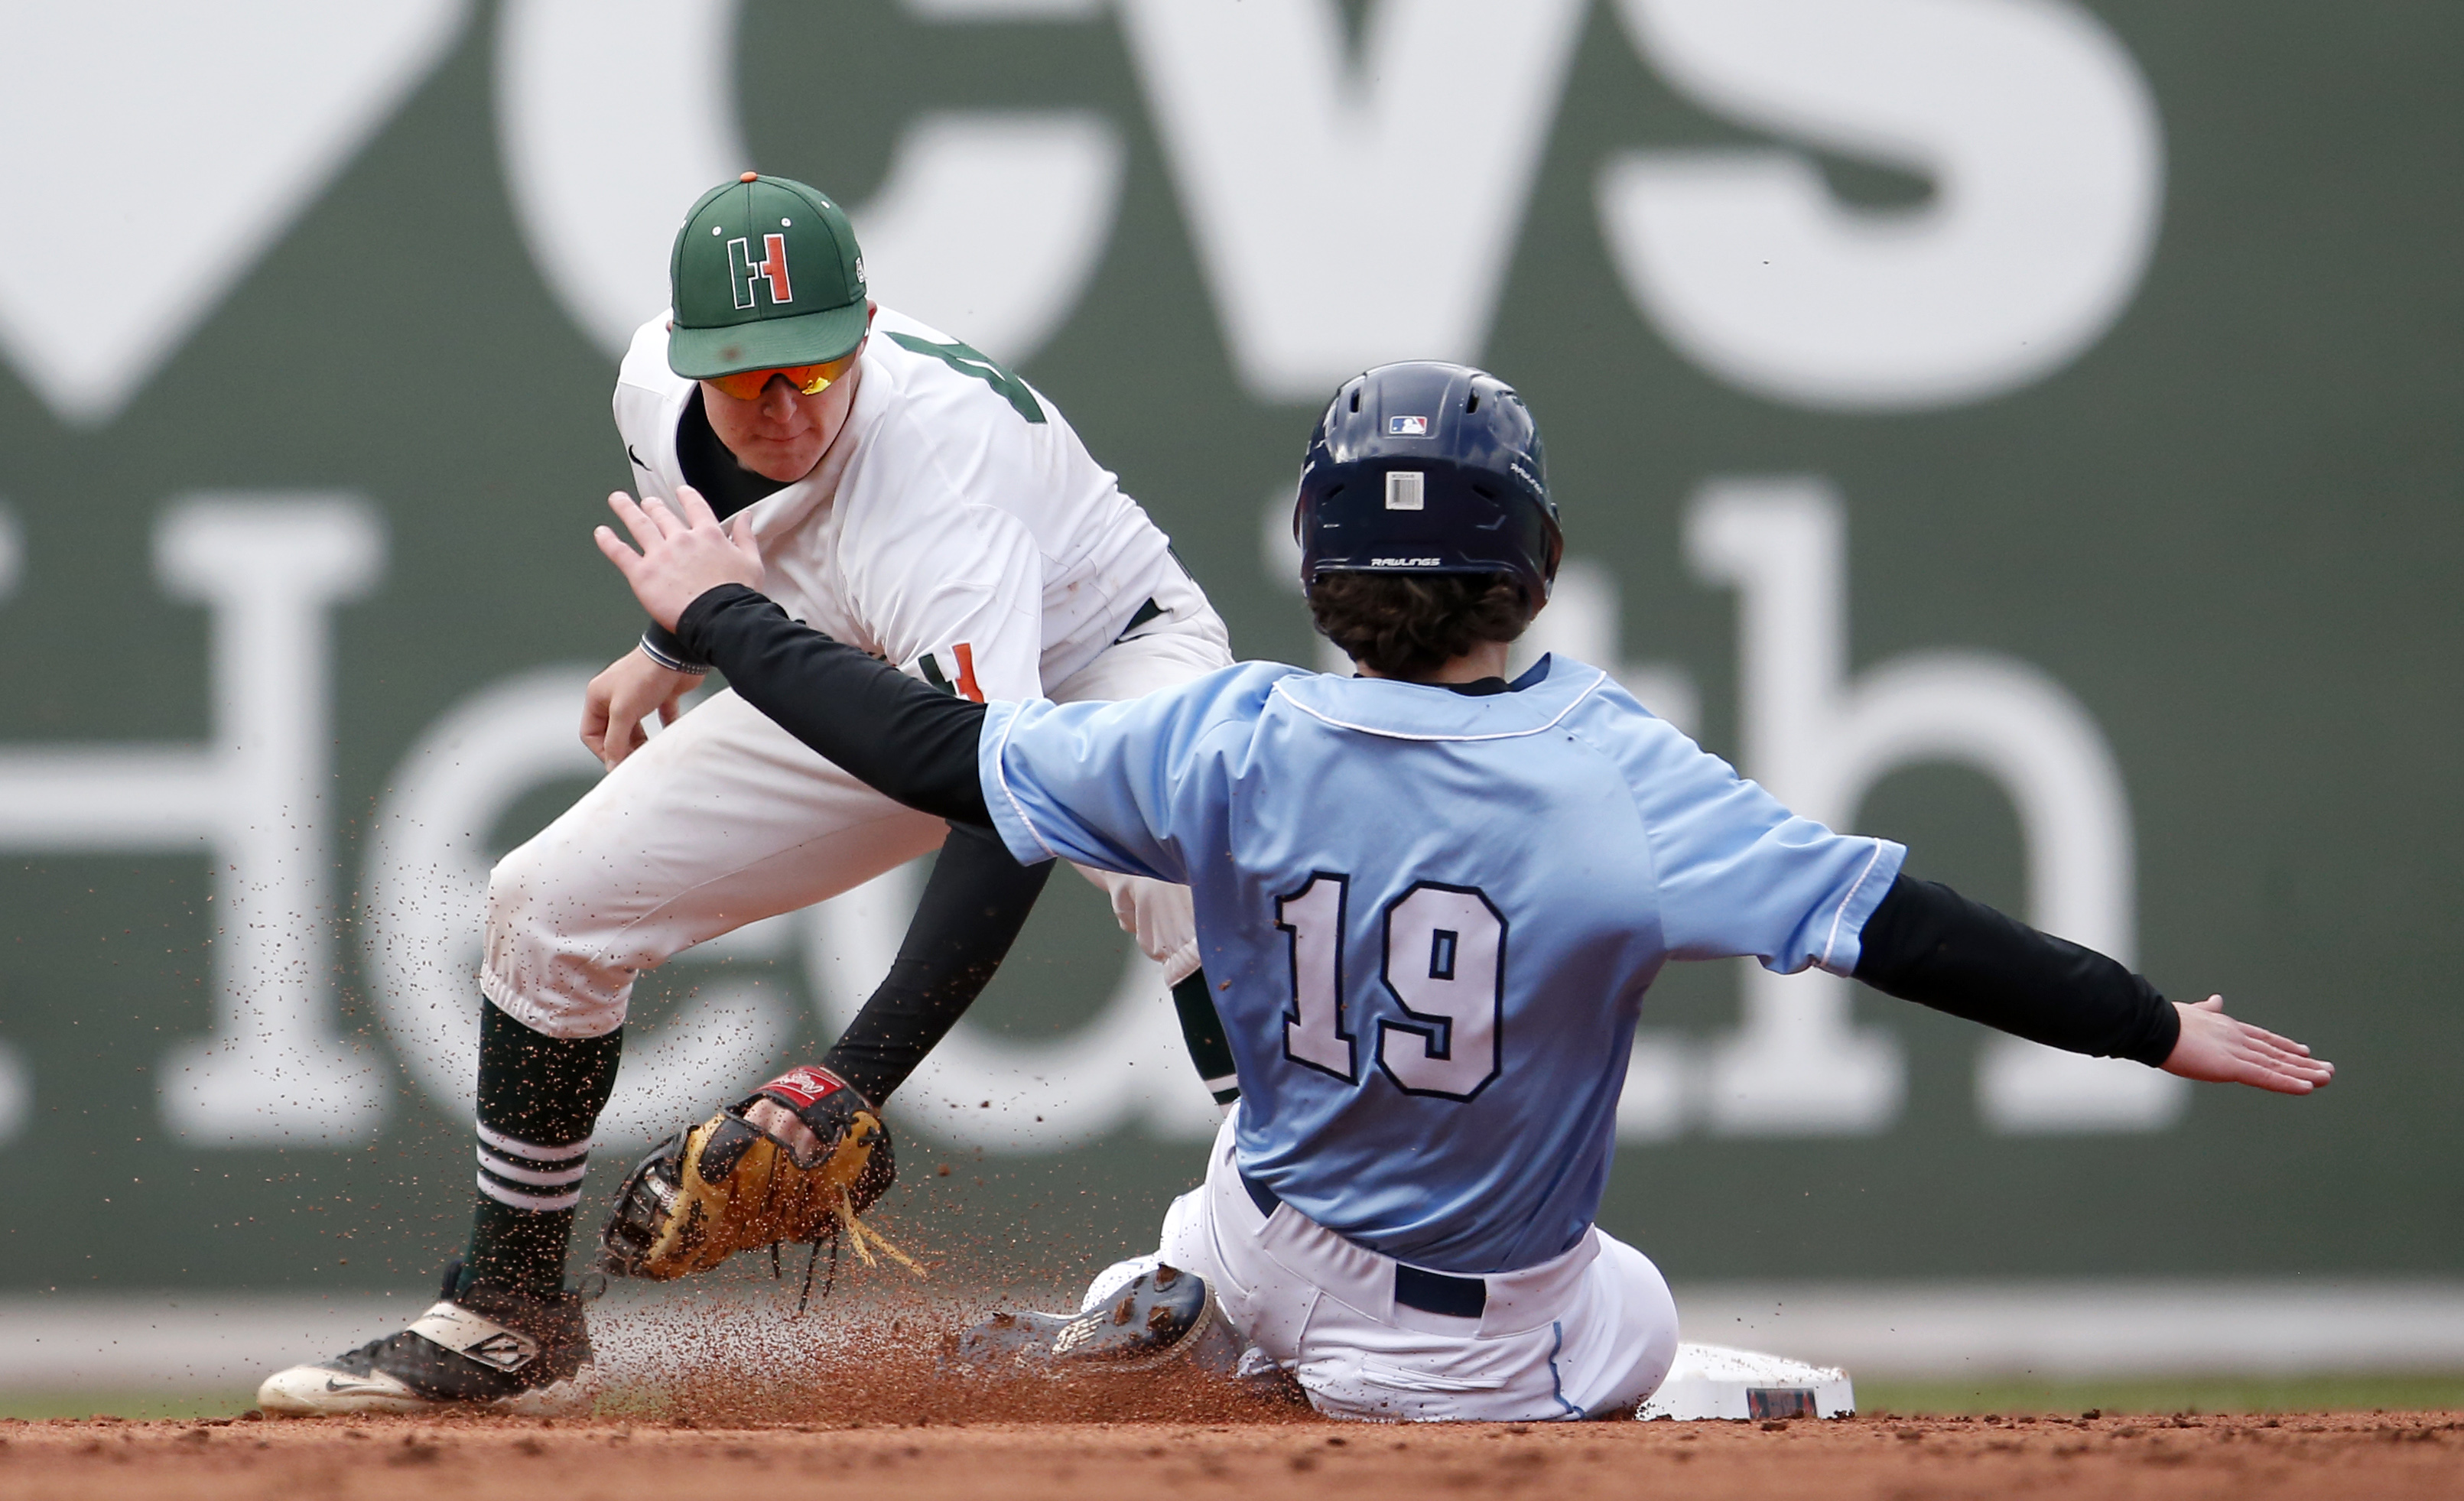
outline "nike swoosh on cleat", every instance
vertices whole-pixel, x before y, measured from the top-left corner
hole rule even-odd
[[[367,1391],[386,1391],[386,1387],[376,1383],[355,1382],[346,1384],[329,1377],[324,1388],[328,1393],[344,1393]]]

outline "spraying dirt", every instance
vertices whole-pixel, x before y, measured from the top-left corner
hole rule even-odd
[[[1313,1496],[1517,1492],[1559,1501],[1669,1493],[1699,1501],[1812,1494],[1843,1501],[2023,1494],[2050,1498],[2450,1497],[2464,1492],[2464,1422],[2448,1413],[2158,1418],[2101,1414],[1908,1419],[1875,1413],[1841,1421],[1411,1426],[1331,1423],[1313,1414],[1289,1388],[1234,1386],[1186,1371],[1051,1380],[974,1376],[947,1358],[956,1335],[993,1307],[1067,1302],[1012,1289],[973,1294],[875,1275],[795,1313],[794,1291],[744,1279],[717,1289],[621,1289],[592,1313],[606,1391],[591,1417],[416,1419],[0,1422],[0,1496],[145,1501],[308,1495],[378,1501],[451,1494],[457,1501],[736,1493],[844,1500],[852,1483],[898,1499],[1066,1497],[1085,1501],[1307,1492]]]

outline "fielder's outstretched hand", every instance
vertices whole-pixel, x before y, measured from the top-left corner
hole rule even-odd
[[[732,582],[759,589],[764,570],[748,516],[739,515],[732,527],[723,527],[697,490],[680,486],[681,518],[656,497],[639,504],[622,491],[609,495],[608,504],[641,549],[637,554],[604,524],[593,531],[596,543],[626,578],[645,610],[665,629],[674,630],[678,616],[696,597],[714,587]]]
[[[2175,1004],[2181,1022],[2180,1037],[2164,1066],[2167,1071],[2197,1081],[2244,1084],[2278,1093],[2305,1094],[2331,1082],[2334,1065],[2311,1057],[2309,1048],[2225,1015],[2220,994],[2196,1004]]]

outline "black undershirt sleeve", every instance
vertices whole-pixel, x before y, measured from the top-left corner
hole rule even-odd
[[[986,706],[921,683],[860,651],[789,618],[772,600],[739,585],[727,585],[706,591],[683,610],[675,631],[688,651],[722,671],[734,691],[787,731],[865,784],[908,806],[957,823],[991,826],[978,773],[977,748]]]
[[[737,693],[803,741],[854,776],[902,803],[951,820],[952,827],[892,967],[823,1062],[877,1104],[898,1087],[974,1003],[1012,945],[1050,872],[1049,862],[1023,868],[991,828],[979,785],[976,752],[985,706],[928,686],[852,648],[790,619],[772,600],[739,585],[725,585],[699,596],[680,617],[676,634],[687,650],[723,672]]]
[[[1035,894],[1022,882],[1001,886],[990,855],[1009,856],[991,832],[976,758],[985,706],[936,690],[789,618],[774,602],[739,585],[704,592],[682,613],[676,632],[688,649],[724,673],[737,692],[804,743],[895,800],[985,832],[944,854],[892,976],[846,1040],[850,1081],[878,1099],[857,1073],[892,1088],[966,1008],[1012,940]],[[2038,931],[1945,886],[1902,875],[1864,925],[1856,978],[1886,993],[2066,1050],[2163,1065],[2179,1038],[2179,1016],[2150,982],[2101,954]]]
[[[1050,862],[1022,868],[989,827],[953,823],[892,968],[823,1061],[877,1105],[906,1079],[976,1000],[1006,955],[1052,869]]]
[[[2163,1066],[2179,1038],[2180,1016],[2148,981],[2097,951],[2040,932],[1945,886],[1901,874],[1863,928],[1855,978],[1883,992],[2066,1050]]]

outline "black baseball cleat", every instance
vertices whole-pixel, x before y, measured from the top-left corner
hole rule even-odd
[[[581,1295],[568,1290],[547,1298],[470,1280],[459,1259],[448,1264],[439,1300],[407,1329],[318,1364],[297,1366],[272,1376],[258,1389],[257,1405],[271,1416],[298,1417],[490,1410],[535,1416],[563,1416],[587,1409],[595,1392],[595,1374]]]
[[[958,1337],[955,1356],[961,1364],[989,1374],[1025,1373],[1051,1376],[1144,1371],[1184,1361],[1208,1374],[1231,1379],[1238,1371],[1243,1347],[1201,1278],[1168,1266],[1156,1266],[1091,1310],[1073,1314],[1032,1312],[998,1314]]]

